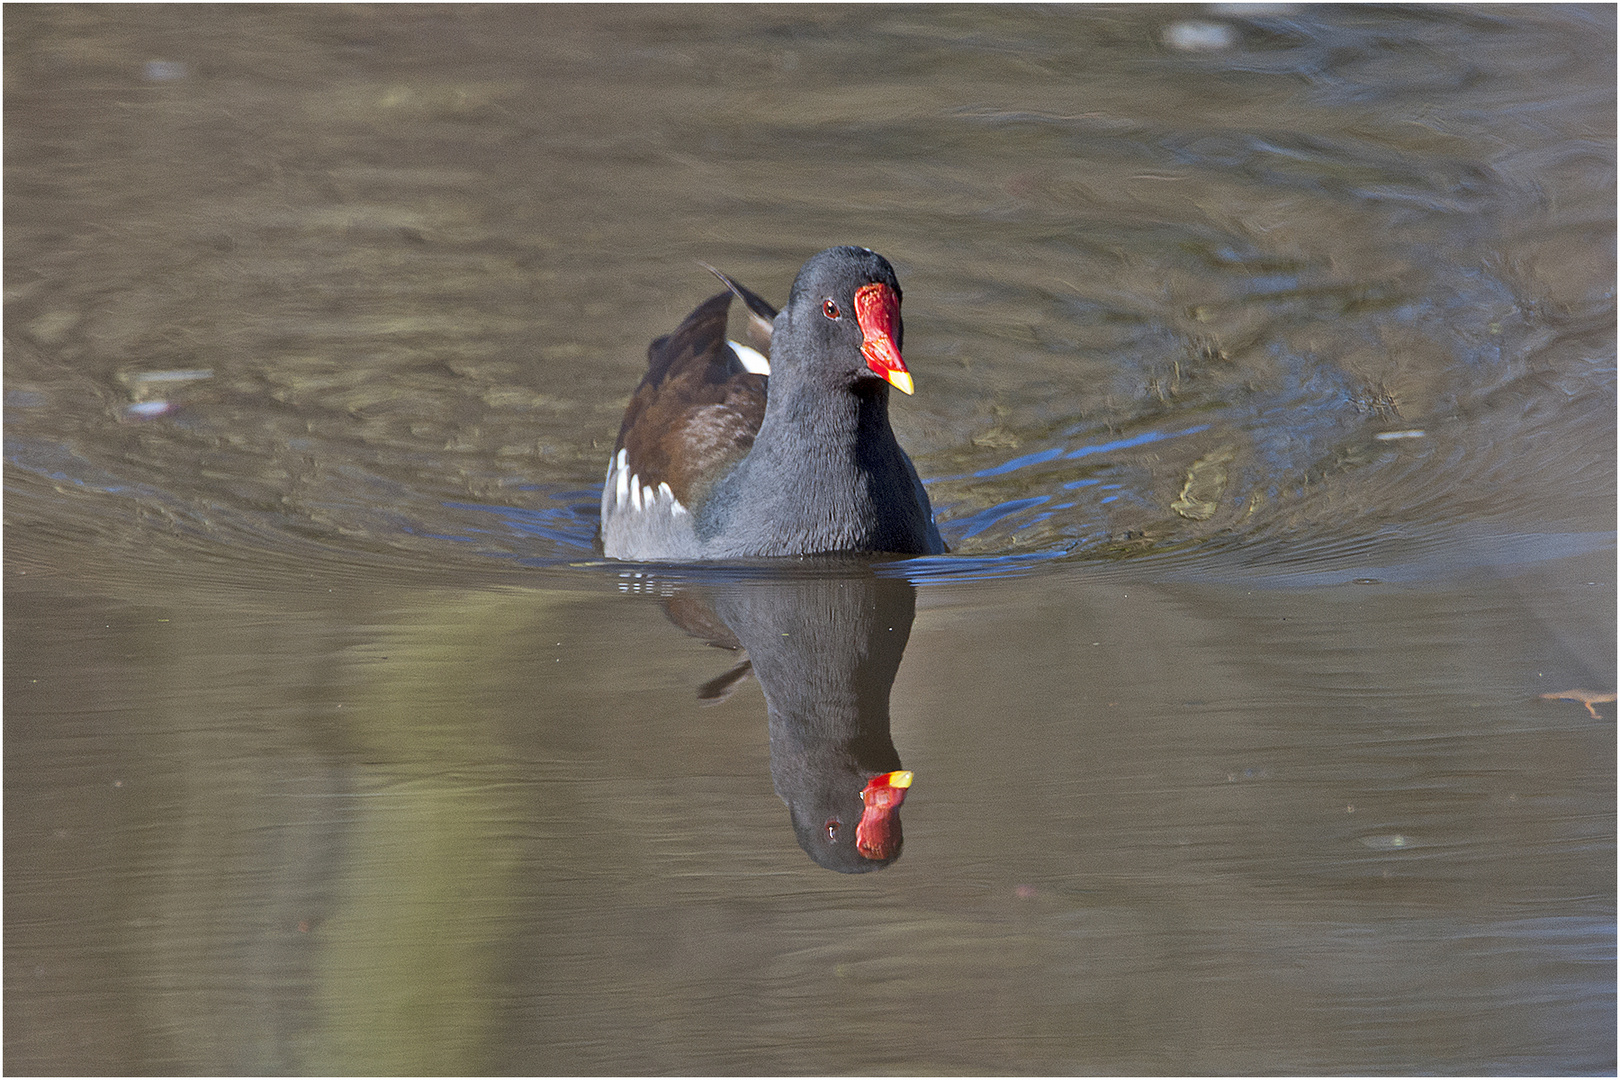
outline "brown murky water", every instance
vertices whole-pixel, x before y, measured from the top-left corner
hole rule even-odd
[[[10,1073],[1583,1073],[1615,1070],[1615,12],[1595,8],[9,7],[5,13],[5,1066]],[[899,268],[917,393],[896,411],[953,553],[933,560],[700,569],[606,564],[591,552],[597,487],[647,344],[714,290],[702,259],[777,301],[806,255],[844,241],[874,246]],[[817,826],[858,774],[905,767],[904,855],[876,872]]]

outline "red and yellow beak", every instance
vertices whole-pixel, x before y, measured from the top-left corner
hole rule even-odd
[[[899,854],[901,835],[897,813],[913,780],[913,772],[901,770],[875,776],[861,792],[864,806],[863,814],[856,831],[856,847],[860,854],[868,859],[881,860],[892,859]]]
[[[887,284],[874,282],[863,286],[854,293],[855,315],[864,337],[861,349],[870,369],[906,395],[914,394],[914,382],[903,361],[893,335],[899,320],[899,298]]]

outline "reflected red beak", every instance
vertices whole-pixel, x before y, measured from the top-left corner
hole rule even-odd
[[[902,770],[875,776],[862,791],[864,811],[856,832],[856,847],[860,854],[868,859],[887,860],[898,855],[901,842],[901,833],[897,813],[913,780],[913,774],[909,771]]]
[[[870,369],[908,396],[914,393],[914,384],[894,340],[894,332],[899,320],[899,299],[890,287],[882,283],[870,283],[855,291],[854,298],[856,319],[863,333],[862,352]]]

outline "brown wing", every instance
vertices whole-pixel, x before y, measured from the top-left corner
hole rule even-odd
[[[746,372],[725,340],[731,291],[710,298],[693,311],[672,334],[656,339],[648,349],[649,368],[627,407],[615,449],[625,449],[628,466],[644,485],[667,483],[677,500],[690,509],[696,506],[713,483],[748,452],[764,416],[767,378]]]

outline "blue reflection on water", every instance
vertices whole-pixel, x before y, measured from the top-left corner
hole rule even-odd
[[[1021,468],[1054,460],[1064,456],[1064,448],[1060,446],[1014,458],[1000,465],[971,474],[974,478],[987,478],[1001,475]]]
[[[557,492],[551,496],[559,505],[531,509],[470,503],[444,502],[445,508],[491,514],[501,526],[523,535],[537,537],[581,551],[592,551],[599,493],[586,491]]]
[[[1149,432],[1116,441],[1077,448],[1062,455],[1066,459],[1077,459],[1097,453],[1119,450],[1199,433],[1208,429],[1210,425],[1203,424],[1173,432]]]
[[[951,523],[951,530],[958,538],[965,539],[978,534],[1004,518],[1020,511],[1038,506],[1048,501],[1049,496],[1039,496],[1008,501],[983,510],[966,518]]]
[[[1121,439],[1069,449],[1060,445],[1016,457],[999,465],[967,474],[932,478],[925,482],[930,484],[944,481],[993,478],[1027,467],[1057,460],[1074,460],[1095,454],[1126,449],[1199,433],[1208,429],[1210,425],[1203,424],[1171,432],[1151,431]]]

